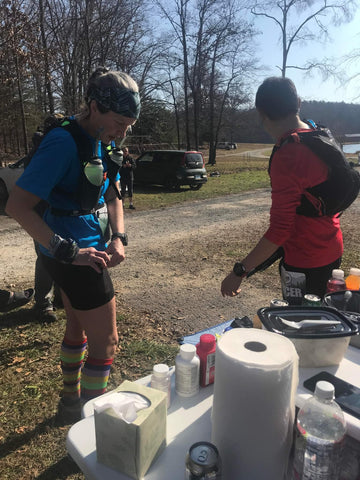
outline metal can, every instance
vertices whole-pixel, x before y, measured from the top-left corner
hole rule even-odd
[[[190,447],[186,457],[186,473],[185,480],[217,480],[221,479],[221,459],[217,448],[212,444],[208,442],[197,442]]]
[[[285,300],[281,299],[272,299],[270,303],[270,307],[284,307],[289,306],[289,302]]]
[[[303,300],[302,304],[305,306],[313,306],[313,307],[322,305],[322,301],[320,297],[316,295],[312,294],[305,294],[303,298]]]

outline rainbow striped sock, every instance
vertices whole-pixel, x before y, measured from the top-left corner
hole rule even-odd
[[[111,366],[114,359],[98,359],[88,356],[88,357],[83,367],[81,378],[81,399],[86,400],[94,398],[104,393],[105,393],[109,377]]]
[[[66,397],[80,397],[80,386],[81,370],[87,345],[87,339],[80,343],[71,341],[65,337],[62,343],[60,355],[64,386],[63,391],[63,395]]]

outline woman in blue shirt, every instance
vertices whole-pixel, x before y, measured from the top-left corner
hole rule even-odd
[[[118,265],[125,259],[124,246],[128,243],[124,230],[123,207],[118,188],[119,174],[111,175],[114,166],[106,151],[106,146],[117,139],[125,138],[126,133],[135,123],[140,111],[140,102],[137,83],[124,72],[110,71],[102,67],[96,70],[90,78],[86,89],[85,104],[81,112],[48,133],[25,171],[10,194],[6,210],[41,246],[41,259],[56,283],[60,286],[67,318],[66,330],[61,349],[61,361],[64,383],[63,394],[59,405],[66,410],[79,411],[82,402],[105,392],[111,366],[118,342],[114,291],[108,269]],[[50,205],[42,219],[33,209],[42,198]],[[107,219],[112,232],[111,241],[107,243],[106,230]],[[89,152],[89,161],[84,161],[84,152]],[[86,347],[89,354],[84,362]]]

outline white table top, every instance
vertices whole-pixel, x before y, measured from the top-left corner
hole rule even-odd
[[[143,479],[147,480],[184,480],[185,458],[188,448],[197,441],[211,441],[211,413],[213,390],[213,385],[205,388],[201,388],[197,396],[190,398],[184,398],[173,395],[167,418],[167,447],[150,468]],[[124,475],[97,462],[94,420],[91,403],[84,406],[84,413],[86,417],[72,426],[68,433],[66,443],[68,452],[81,469],[88,480],[129,480],[128,476]],[[329,372],[355,385],[360,387],[360,350],[350,346],[345,357],[339,366],[315,368],[300,368],[299,373],[299,386],[297,391],[296,402],[297,406],[301,407],[303,402],[312,394],[303,388],[303,381],[324,370]],[[349,435],[360,441],[360,421],[354,417],[345,413]],[[149,380],[149,376],[138,381],[146,384]]]

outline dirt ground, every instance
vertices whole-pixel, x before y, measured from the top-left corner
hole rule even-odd
[[[238,253],[240,258],[245,254],[266,229],[270,202],[270,191],[265,189],[249,193],[228,196],[210,200],[192,202],[168,208],[144,212],[125,210],[125,219],[129,240],[126,262],[111,271],[118,302],[141,314],[165,323],[174,334],[179,336],[198,331],[234,317],[247,315],[252,319],[260,307],[268,306],[271,299],[281,296],[276,266],[263,273],[257,274],[243,284],[243,292],[236,298],[223,298],[220,293],[220,283],[234,263],[233,253]],[[33,285],[35,255],[31,238],[10,218],[0,214],[0,262],[2,266],[2,288],[18,289]],[[356,245],[359,235],[360,199],[342,217],[345,242]]]

